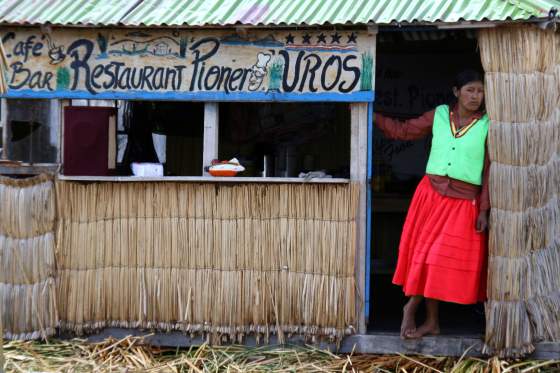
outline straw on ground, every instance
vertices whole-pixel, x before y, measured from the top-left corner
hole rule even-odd
[[[51,340],[47,343],[32,341],[10,341],[5,344],[6,371],[27,372],[31,371],[52,372],[70,371],[121,372],[403,372],[429,373],[436,372],[471,372],[498,373],[521,372],[544,372],[560,370],[560,361],[509,361],[493,358],[488,360],[476,358],[453,358],[426,356],[406,356],[402,355],[382,356],[350,354],[346,355],[339,355],[310,346],[274,346],[248,347],[235,345],[212,347],[206,344],[201,346],[182,349],[154,347],[146,344],[143,337],[129,337],[118,340],[108,339],[98,343],[87,343],[83,340]]]

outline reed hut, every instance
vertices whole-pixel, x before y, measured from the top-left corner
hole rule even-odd
[[[182,332],[184,343],[194,343],[199,336],[215,343],[277,338],[281,343],[294,336],[338,342],[362,352],[413,352],[454,355],[475,344],[471,352],[515,356],[533,353],[545,358],[560,352],[560,164],[560,37],[556,29],[560,4],[553,0],[467,2],[334,0],[252,1],[59,1],[39,6],[31,0],[1,2],[0,25],[8,68],[5,78],[9,90],[1,99],[2,156],[0,187],[0,297],[5,338],[43,338],[58,333],[91,334],[110,328],[150,329],[161,333]],[[486,106],[490,117],[491,203],[488,297],[483,328],[456,329],[477,308],[448,311],[452,332],[420,342],[400,341],[391,326],[400,308],[401,296],[384,285],[393,268],[399,232],[415,179],[424,169],[427,143],[388,143],[372,128],[373,108],[406,118],[445,101],[451,74],[466,65],[479,66],[486,74]],[[217,159],[243,165],[246,171],[231,177],[211,176],[208,168]]]

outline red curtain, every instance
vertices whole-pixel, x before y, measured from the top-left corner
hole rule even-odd
[[[108,160],[109,142],[109,118],[117,113],[115,108],[105,107],[74,107],[70,106],[65,108],[64,115],[64,141],[63,174],[70,175],[105,176],[109,174]]]

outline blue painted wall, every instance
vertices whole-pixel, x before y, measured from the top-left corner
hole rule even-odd
[[[12,90],[2,97],[11,98],[46,99],[63,99],[118,100],[154,100],[177,101],[213,101],[276,102],[373,102],[374,98],[374,91],[361,91],[347,94],[335,93],[293,93],[271,92],[237,93],[213,92],[157,92],[139,91],[113,92],[109,91],[96,94],[92,94],[86,91],[44,91],[22,90]]]

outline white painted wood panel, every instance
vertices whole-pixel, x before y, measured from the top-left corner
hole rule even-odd
[[[212,160],[218,158],[219,128],[219,103],[212,103],[206,102],[204,110],[204,123],[203,146],[203,153],[202,176],[210,176],[204,169],[204,167],[209,166]]]
[[[350,175],[351,181],[359,184],[360,190],[356,232],[357,238],[356,251],[356,279],[359,293],[357,299],[358,324],[357,329],[358,333],[366,333],[364,305],[365,295],[365,289],[366,229],[366,219],[367,207],[366,203],[367,183],[367,147],[368,141],[367,137],[368,103],[356,103],[351,105],[351,162]]]

